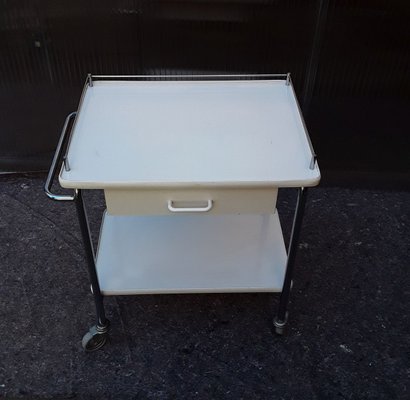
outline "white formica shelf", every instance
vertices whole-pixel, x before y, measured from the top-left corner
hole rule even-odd
[[[312,153],[296,100],[292,85],[286,85],[286,80],[179,81],[143,81],[95,80],[92,86],[87,86],[74,125],[67,157],[71,170],[62,169],[59,179],[62,186],[68,188],[87,189],[191,187],[289,187],[314,186],[319,182],[320,174],[317,164],[310,170]]]
[[[97,260],[97,273],[103,295],[123,295],[169,293],[248,292],[278,292],[282,290],[287,256],[283,240],[278,213],[270,215],[226,215],[212,216],[185,215],[177,218],[168,216],[111,216],[106,213],[102,225]]]

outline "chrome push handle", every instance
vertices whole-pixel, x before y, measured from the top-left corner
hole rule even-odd
[[[44,189],[46,194],[50,199],[58,201],[72,201],[76,198],[77,194],[77,189],[75,189],[73,195],[60,195],[52,193],[51,189],[55,176],[57,172],[57,168],[61,161],[63,148],[66,140],[68,128],[70,121],[76,116],[77,112],[71,112],[67,117],[64,124],[54,157],[48,174]],[[64,164],[67,160],[63,160]]]

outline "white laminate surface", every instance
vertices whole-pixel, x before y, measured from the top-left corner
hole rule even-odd
[[[320,173],[317,164],[313,170],[309,169],[311,153],[292,87],[286,85],[284,80],[236,80],[232,81],[96,81],[87,89],[77,117],[68,152],[70,171],[62,170],[60,176],[61,186],[71,188],[104,188],[183,187],[240,187],[266,186],[271,187],[298,186],[312,186],[318,184]]]
[[[237,215],[199,216],[195,215],[175,217],[165,216],[111,216],[105,213],[101,234],[96,266],[100,286],[104,295],[121,295],[167,293],[246,292],[281,292],[287,258],[277,211],[274,215]]]

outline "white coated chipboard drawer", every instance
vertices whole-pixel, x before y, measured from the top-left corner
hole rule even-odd
[[[106,200],[107,212],[111,215],[176,215],[198,213],[209,214],[265,214],[274,213],[276,205],[277,193],[277,188],[228,189],[224,188],[216,188],[204,189],[199,189],[108,189],[104,191]]]

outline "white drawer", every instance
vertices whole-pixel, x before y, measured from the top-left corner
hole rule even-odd
[[[107,212],[112,215],[179,215],[184,213],[223,214],[259,214],[273,213],[276,206],[277,192],[277,188],[235,189],[224,189],[216,188],[204,189],[199,189],[105,189],[105,195],[107,208]]]

